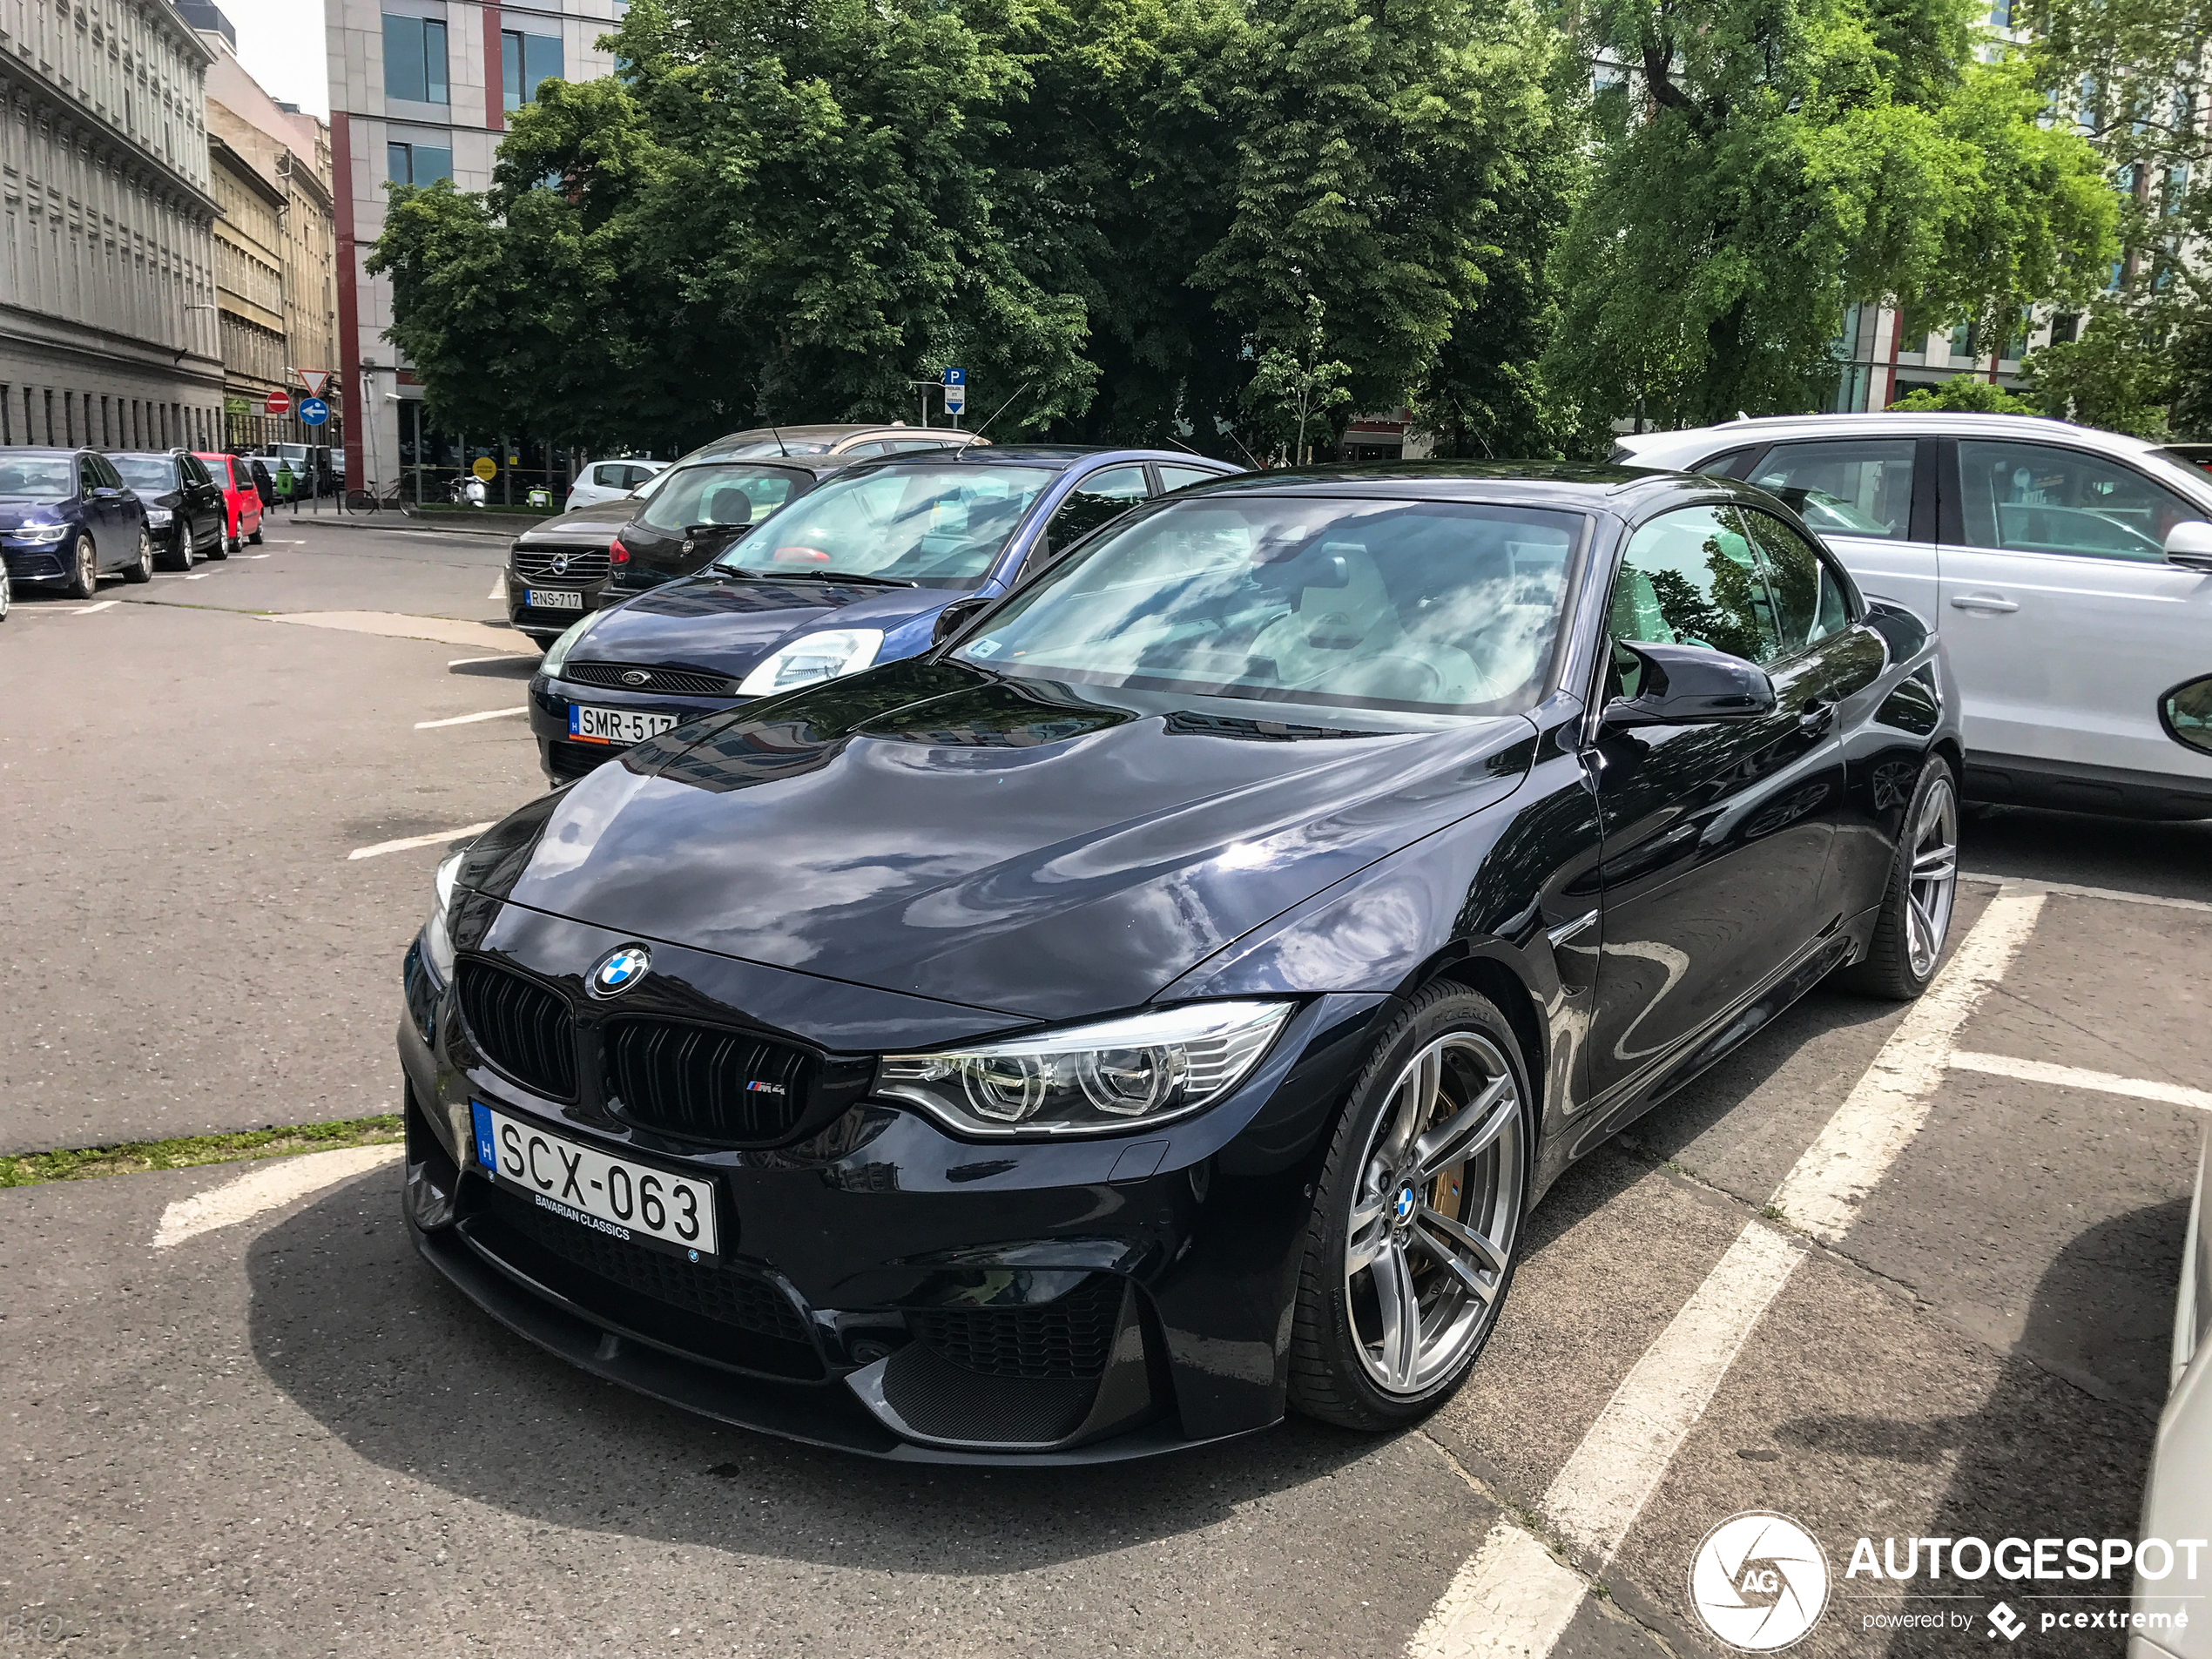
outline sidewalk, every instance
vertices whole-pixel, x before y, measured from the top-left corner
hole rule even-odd
[[[509,540],[558,515],[550,513],[541,516],[437,510],[409,515],[389,509],[374,512],[337,511],[327,499],[320,514],[307,506],[295,516],[300,523],[315,523],[392,531],[410,531],[489,536]],[[289,506],[269,509],[265,521],[271,527],[294,520]]]

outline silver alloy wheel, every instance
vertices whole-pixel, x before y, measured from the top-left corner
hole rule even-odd
[[[140,535],[138,556],[135,566],[142,581],[150,578],[153,567],[153,556],[150,533],[142,528]]]
[[[11,603],[11,582],[4,566],[0,566],[0,620],[4,620]]]
[[[1910,832],[1911,863],[1906,892],[1907,954],[1912,974],[1923,980],[1932,974],[1942,953],[1952,910],[1956,887],[1959,813],[1956,792],[1947,772],[1940,772],[1932,781]]]
[[[1344,1272],[1347,1309],[1359,1359],[1374,1386],[1394,1397],[1416,1397],[1453,1370],[1481,1339],[1496,1305],[1515,1247],[1527,1157],[1521,1102],[1512,1069],[1498,1049],[1479,1033],[1452,1032],[1427,1044],[1400,1072],[1364,1153],[1347,1232]]]
[[[93,542],[88,534],[80,533],[77,545],[78,577],[78,585],[86,590],[88,595],[97,591],[98,575],[97,558]]]

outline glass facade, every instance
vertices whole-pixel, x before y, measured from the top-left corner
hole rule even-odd
[[[533,101],[540,81],[563,77],[563,45],[558,37],[535,35],[516,30],[502,31],[503,108],[510,111]]]
[[[388,98],[442,105],[449,103],[446,24],[439,20],[383,14],[385,90]]]

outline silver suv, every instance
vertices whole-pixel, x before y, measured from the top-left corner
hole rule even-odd
[[[2212,818],[2212,476],[2175,455],[2133,437],[2032,417],[1896,412],[1744,420],[1710,428],[1621,437],[1615,461],[1738,477],[1782,496],[1818,531],[1869,594],[1907,606],[1942,632],[1960,687],[1969,794],[1979,799],[2165,819]]]

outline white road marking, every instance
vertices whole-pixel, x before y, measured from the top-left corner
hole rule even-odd
[[[415,729],[421,730],[440,728],[527,714],[527,705],[480,711],[446,718],[415,723]]]
[[[462,665],[495,662],[522,660],[523,653],[513,652],[490,656],[465,658],[458,659],[449,659],[447,664],[448,668]]]
[[[255,554],[236,554],[231,556],[234,559],[247,559],[252,560],[265,559],[272,556],[268,552]]]
[[[1922,1124],[1939,1083],[1957,1033],[1974,1008],[2006,972],[2040,914],[2044,894],[2006,890],[1993,900],[1933,985],[1915,1002],[1844,1102],[1777,1190],[1770,1203],[1792,1224],[1832,1246],[1850,1228],[1865,1197]]]
[[[498,600],[506,597],[506,576],[502,569],[487,596],[488,599]]]
[[[2212,913],[2212,902],[2065,883],[1962,872],[1960,880],[2007,887],[2020,892],[2045,893]]]
[[[404,1150],[396,1143],[279,1157],[235,1179],[166,1207],[152,1244],[157,1250],[170,1248],[200,1234],[239,1224],[333,1184],[398,1159]]]
[[[1540,1501],[1539,1511],[1602,1568],[1609,1563],[1766,1308],[1807,1253],[1803,1245],[1759,1219],[1749,1222],[1693,1296],[1629,1372]],[[1959,1027],[2012,962],[2040,914],[2044,895],[2007,889],[1992,901],[1928,991],[1913,1005],[1836,1114],[1778,1186],[1770,1208],[1831,1245],[1847,1231],[1860,1204],[1924,1122]],[[1578,1612],[1588,1587],[1581,1574],[1562,1568],[1526,1529],[1501,1520],[1460,1572],[1407,1649],[1420,1659],[1545,1659]]]
[[[113,598],[95,603],[73,610],[71,614],[84,616],[96,614],[115,606],[121,602]]]
[[[429,846],[443,844],[460,838],[481,833],[492,826],[493,819],[483,822],[429,834],[395,840],[355,849],[347,854],[348,860],[357,860]]]
[[[2040,1062],[1987,1054],[1957,1052],[1949,1056],[1951,1068],[2035,1082],[2098,1091],[2212,1112],[2212,1091]]]
[[[188,574],[181,574],[181,578],[187,581],[206,579],[212,572],[195,572]]]

